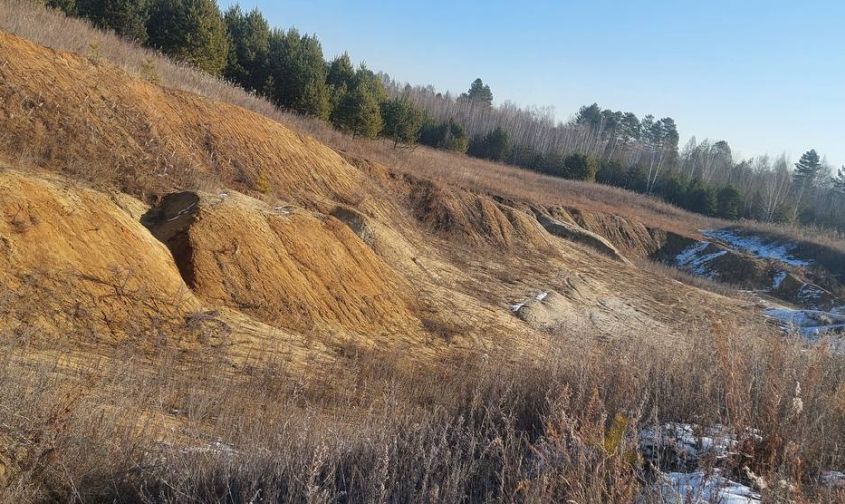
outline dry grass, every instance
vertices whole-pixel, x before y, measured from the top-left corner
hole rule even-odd
[[[667,264],[650,259],[643,258],[636,261],[637,266],[642,269],[700,289],[712,292],[721,295],[731,297],[737,297],[740,293],[737,286],[732,286],[722,282],[718,282],[702,276],[692,274]]]
[[[817,347],[808,351],[795,342],[776,339],[757,346],[729,325],[693,329],[694,352],[679,352],[677,348],[652,348],[633,342],[600,345],[588,334],[570,334],[561,353],[511,371],[495,362],[456,362],[438,372],[391,368],[392,357],[360,351],[345,364],[358,375],[357,384],[329,397],[331,375],[313,382],[287,381],[272,366],[234,379],[210,356],[186,362],[177,353],[163,351],[151,362],[128,347],[98,363],[59,372],[61,357],[20,360],[20,344],[3,347],[4,364],[0,370],[0,439],[11,439],[20,450],[19,469],[2,495],[6,502],[64,501],[69,502],[631,502],[650,480],[650,469],[635,455],[637,429],[670,419],[761,430],[762,438],[718,465],[735,479],[744,480],[744,465],[771,483],[784,479],[795,486],[793,502],[833,502],[835,497],[816,485],[820,470],[845,467],[845,453],[839,442],[845,435],[845,361]],[[801,412],[794,408],[796,383],[800,383]]]
[[[650,337],[609,339],[585,329],[562,331],[544,358],[528,362],[515,355],[507,362],[479,355],[423,368],[411,367],[404,355],[364,348],[351,342],[337,353],[335,364],[292,379],[282,363],[270,362],[237,373],[213,351],[185,352],[165,337],[151,354],[148,333],[137,334],[118,347],[96,347],[97,354],[51,340],[48,350],[31,330],[0,328],[0,502],[631,502],[653,478],[653,471],[637,456],[636,435],[641,427],[674,420],[706,425],[723,424],[735,430],[758,429],[763,438],[718,465],[733,478],[746,481],[744,466],[773,484],[782,479],[795,487],[788,499],[797,502],[833,502],[843,498],[817,486],[822,469],[845,469],[845,359],[820,345],[812,348],[771,333],[771,328],[741,325],[724,312],[711,323],[678,329],[677,341]],[[316,137],[349,155],[377,160],[398,171],[543,205],[565,205],[633,217],[655,227],[685,233],[722,224],[619,189],[559,180],[487,162],[428,149],[395,150],[380,141],[354,140],[316,122],[281,112],[263,100],[102,33],[21,0],[0,0],[0,27],[52,47],[119,64],[133,75],[251,109]],[[461,327],[436,319],[422,321],[429,331],[449,341]],[[769,492],[768,500],[786,502],[782,495]],[[11,296],[0,289],[0,309]],[[484,259],[470,250],[466,260]],[[593,268],[622,267],[600,263]]]

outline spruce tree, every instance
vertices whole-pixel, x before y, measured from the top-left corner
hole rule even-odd
[[[595,159],[583,154],[575,153],[566,156],[563,162],[563,173],[565,178],[576,180],[594,182],[598,166]]]
[[[227,30],[215,0],[152,0],[147,28],[149,45],[176,59],[193,65],[215,76],[221,75],[227,63],[229,50]]]
[[[472,156],[495,161],[505,161],[510,154],[511,144],[509,136],[505,130],[500,127],[498,127],[483,136],[476,136],[470,143],[468,153]]]
[[[706,215],[714,215],[718,207],[717,194],[711,187],[706,185],[702,180],[697,178],[688,187],[683,207],[694,212]]]
[[[734,186],[726,186],[719,190],[716,196],[717,204],[716,213],[718,217],[731,220],[736,220],[742,216],[744,204],[743,198],[740,192]]]

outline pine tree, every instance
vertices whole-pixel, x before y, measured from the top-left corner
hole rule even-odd
[[[326,65],[319,40],[315,36],[301,35],[294,28],[286,32],[275,30],[270,34],[269,55],[269,70],[273,85],[266,91],[276,104],[303,114],[324,119],[329,119],[331,108],[329,91],[326,85]]]
[[[417,141],[422,123],[423,115],[421,111],[412,104],[409,100],[400,98],[395,98],[385,102],[381,106],[381,113],[384,123],[382,135],[393,140],[395,149],[399,143],[409,144],[413,144]]]
[[[228,60],[228,38],[225,24],[215,0],[153,0],[147,25],[148,44],[170,56],[195,66],[215,76],[222,74]]]
[[[141,43],[146,43],[148,37],[146,25],[148,20],[150,6],[148,0],[76,0],[78,14],[90,20],[97,26],[104,29],[110,29],[124,38]]]
[[[362,65],[357,71],[349,89],[345,91],[339,100],[331,118],[333,124],[340,129],[348,132],[355,136],[375,137],[381,132],[383,125],[381,114],[380,105],[386,98],[386,92],[382,84],[374,74]]]
[[[224,73],[226,78],[250,91],[264,91],[269,76],[267,62],[269,52],[270,32],[269,24],[259,10],[255,9],[245,15],[238,5],[227,10],[224,17],[230,44],[229,58]]]
[[[342,55],[335,58],[330,64],[327,76],[327,83],[334,88],[341,89],[339,88],[347,89],[351,87],[355,78],[355,70],[347,53],[343,53]]]
[[[795,164],[795,170],[793,176],[794,181],[803,191],[812,187],[815,183],[822,166],[819,156],[814,149],[804,153],[801,157],[798,163]]]
[[[580,107],[579,111],[574,122],[578,125],[589,126],[592,130],[597,130],[601,127],[602,121],[602,111],[596,102],[591,105]]]
[[[489,86],[484,84],[480,78],[477,78],[471,85],[467,93],[463,93],[459,98],[463,100],[467,100],[473,103],[478,103],[487,106],[492,106],[493,95]]]

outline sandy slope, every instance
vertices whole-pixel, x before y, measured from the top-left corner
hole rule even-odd
[[[397,352],[411,360],[435,365],[448,356],[493,353],[515,361],[563,349],[566,339],[590,332],[606,340],[637,337],[649,344],[681,339],[692,326],[743,317],[751,313],[740,301],[708,293],[638,268],[627,259],[652,253],[665,239],[664,231],[612,215],[501,197],[403,174],[363,159],[345,158],[318,142],[267,118],[233,106],[155,86],[98,61],[45,49],[5,33],[0,38],[0,154],[18,170],[0,173],[3,217],[0,262],[6,291],[2,311],[5,329],[30,330],[71,342],[113,343],[131,337],[152,342],[159,333],[187,348],[226,347],[225,359],[265,352],[301,364],[310,354],[330,360],[344,354],[348,346]],[[515,313],[511,304],[532,300]]]

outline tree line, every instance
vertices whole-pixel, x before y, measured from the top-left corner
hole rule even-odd
[[[814,150],[807,151],[793,167],[784,156],[735,159],[727,142],[692,139],[681,149],[675,120],[606,109],[595,104],[584,106],[570,122],[556,121],[550,108],[521,108],[507,102],[494,106],[491,87],[478,78],[460,96],[437,92],[433,87],[403,85],[362,65],[355,67],[346,53],[326,62],[317,36],[271,27],[259,9],[246,12],[236,5],[222,13],[214,0],[43,0],[49,6],[89,20],[94,25],[151,48],[261,95],[283,108],[330,122],[333,126],[354,136],[387,138],[396,146],[420,144],[510,164],[562,178],[599,182],[651,195],[695,212],[730,219],[749,218],[767,222],[795,222],[820,225],[845,231],[845,166],[835,173]]]

